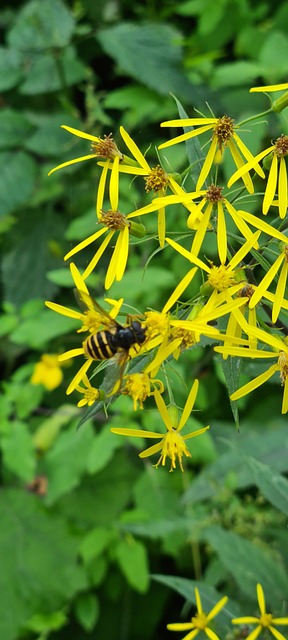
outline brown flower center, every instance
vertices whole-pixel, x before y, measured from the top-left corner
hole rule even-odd
[[[216,124],[214,128],[214,134],[217,138],[218,146],[221,151],[228,143],[234,132],[233,119],[225,115],[218,119]]]
[[[91,149],[92,153],[100,157],[113,160],[118,155],[122,161],[124,156],[119,150],[112,136],[112,132],[108,136],[104,135],[104,139],[99,138],[97,143],[92,142]]]
[[[149,175],[144,177],[145,185],[145,190],[147,193],[153,190],[157,192],[161,190],[166,190],[168,182],[168,178],[167,174],[161,166],[157,165],[156,167],[152,169]]]
[[[125,215],[118,211],[109,210],[107,211],[101,211],[100,222],[107,226],[110,229],[115,231],[120,230],[125,228],[125,226],[131,226],[127,219]]]
[[[207,189],[205,197],[207,201],[208,200],[213,203],[224,200],[224,197],[222,195],[223,187],[219,187],[213,184]]]
[[[274,151],[278,158],[285,157],[288,153],[288,136],[283,134],[278,138],[276,139],[275,144],[275,149]]]

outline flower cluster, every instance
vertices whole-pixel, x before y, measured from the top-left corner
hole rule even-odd
[[[186,440],[206,432],[207,426],[187,434],[181,435],[196,402],[198,380],[189,382],[187,399],[180,420],[167,373],[168,362],[181,358],[196,345],[201,346],[207,339],[223,357],[273,358],[277,361],[265,372],[243,386],[230,397],[235,400],[250,392],[276,373],[284,390],[282,413],[288,412],[288,348],[285,316],[288,306],[286,291],[288,268],[288,241],[285,234],[288,191],[286,163],[288,154],[288,134],[281,132],[268,148],[254,156],[242,139],[243,126],[249,119],[236,124],[231,116],[223,115],[219,117],[180,118],[161,123],[161,127],[184,127],[185,132],[159,145],[157,164],[150,163],[122,125],[119,132],[120,149],[111,133],[101,138],[63,125],[67,132],[91,142],[91,152],[87,155],[67,161],[52,169],[50,173],[76,163],[90,160],[95,162],[100,172],[96,201],[95,231],[66,254],[64,259],[69,260],[90,245],[95,245],[95,253],[82,274],[73,262],[70,267],[81,311],[53,302],[46,303],[51,310],[79,321],[78,333],[86,333],[85,339],[59,357],[60,362],[81,356],[81,366],[68,385],[67,393],[78,392],[82,396],[78,404],[98,407],[113,396],[123,394],[132,397],[134,409],[142,409],[147,399],[151,397],[162,418],[166,429],[160,433],[125,428],[111,430],[126,436],[154,438],[160,441],[139,454],[143,458],[160,452],[156,467],[171,459],[171,471],[178,465],[183,470],[182,458],[191,456]],[[139,243],[146,236],[145,219],[152,225],[156,214],[155,233],[145,239],[158,240],[158,251],[177,252],[190,268],[177,283],[161,310],[142,308],[139,314],[129,315],[124,323],[117,319],[129,305],[129,301],[106,298],[103,306],[94,301],[89,292],[87,281],[105,255],[107,267],[103,285],[107,293],[115,281],[122,281],[133,248],[131,240],[136,237]],[[200,157],[195,157],[195,166],[200,166],[194,192],[187,190],[185,186],[190,166],[178,177],[167,170],[162,150],[182,142],[188,146],[196,136],[204,141]],[[120,207],[122,173],[142,182],[144,202],[137,210],[134,205],[124,212]],[[110,385],[94,388],[88,375],[97,361],[96,373],[114,362],[116,374]],[[240,204],[246,191],[245,202],[255,201],[255,180],[263,186],[262,211],[245,211]],[[228,153],[235,166],[233,173],[224,179],[221,168]],[[169,225],[171,207],[178,207],[181,223],[176,230]],[[287,106],[286,92],[264,113],[277,112]],[[262,218],[276,209],[280,216],[270,221]],[[207,245],[214,247],[213,261],[206,258]],[[162,397],[166,387],[169,394],[168,407]],[[278,85],[265,90],[287,89],[286,85]]]
[[[284,636],[274,625],[288,625],[288,617],[281,618],[275,617],[266,611],[266,606],[264,592],[262,586],[258,583],[256,589],[260,614],[259,618],[254,616],[248,616],[232,619],[231,622],[236,625],[241,625],[240,630],[240,635],[234,636],[248,640],[256,640],[260,635],[260,633],[269,630],[272,636],[279,640],[286,640]],[[203,631],[210,640],[221,640],[211,627],[210,623],[219,613],[225,606],[228,600],[228,596],[224,596],[212,609],[208,614],[204,613],[198,588],[196,586],[195,591],[195,596],[197,611],[191,619],[191,622],[171,623],[167,625],[168,630],[175,631],[189,631],[181,640],[192,640],[197,636],[199,632]],[[257,625],[250,632],[250,625]]]

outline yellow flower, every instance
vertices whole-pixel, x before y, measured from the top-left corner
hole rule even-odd
[[[78,332],[85,332],[96,333],[103,325],[103,317],[100,312],[93,303],[93,299],[89,297],[89,292],[86,285],[75,264],[71,262],[70,267],[71,274],[77,291],[86,293],[87,307],[82,312],[74,310],[54,302],[46,301],[45,304],[48,308],[64,316],[79,320],[83,324],[78,330]],[[117,301],[107,298],[104,299],[112,306],[108,314],[114,319],[118,314],[123,302],[123,298]]]
[[[232,624],[259,624],[247,637],[246,635],[246,640],[255,640],[260,635],[261,631],[265,633],[268,629],[273,636],[278,640],[286,640],[287,636],[285,638],[273,625],[288,625],[288,617],[284,618],[274,618],[272,614],[266,612],[266,607],[264,594],[263,589],[259,582],[257,585],[257,597],[259,606],[260,614],[259,618],[251,616],[248,616],[232,619]]]
[[[82,377],[81,383],[82,381],[83,385],[82,387],[80,383],[75,386],[75,390],[84,395],[83,397],[77,404],[78,407],[82,407],[86,405],[91,406],[98,400],[104,400],[105,396],[104,391],[92,387],[86,373]]]
[[[221,346],[214,347],[215,351],[222,354],[239,357],[262,358],[276,359],[276,363],[271,366],[267,370],[239,389],[230,396],[232,401],[237,400],[259,387],[267,381],[279,370],[281,383],[283,387],[282,414],[287,413],[288,409],[288,346],[286,342],[280,338],[267,333],[261,329],[251,326],[249,329],[250,334],[265,344],[270,345],[274,351],[268,351],[252,348],[246,348],[229,345],[229,347]]]
[[[217,634],[213,631],[209,625],[211,620],[216,617],[220,610],[224,607],[228,600],[228,596],[224,596],[212,609],[208,614],[203,613],[202,605],[198,588],[196,586],[195,590],[195,594],[197,610],[196,614],[191,618],[191,622],[183,623],[171,623],[167,625],[167,630],[178,631],[189,631],[182,640],[192,640],[197,636],[199,632],[203,631],[210,640],[220,640]]]
[[[124,376],[124,387],[122,391],[123,395],[129,395],[133,399],[134,407],[135,412],[138,408],[138,402],[139,404],[139,408],[143,410],[143,403],[147,398],[155,394],[156,388],[160,393],[164,393],[164,387],[162,381],[155,379],[151,379],[149,375],[145,371],[141,373],[134,373]]]
[[[111,432],[126,436],[160,439],[160,443],[156,444],[139,454],[140,458],[145,458],[161,451],[161,455],[155,466],[157,468],[160,464],[165,465],[167,457],[171,459],[171,466],[170,471],[173,471],[176,467],[177,458],[181,471],[183,471],[182,458],[184,454],[187,457],[192,457],[185,443],[185,441],[191,438],[202,434],[210,427],[208,426],[183,436],[179,433],[185,425],[192,411],[195,402],[199,384],[198,380],[195,380],[189,394],[179,422],[175,413],[175,404],[167,408],[158,390],[154,389],[154,396],[158,410],[165,424],[167,431],[166,435],[148,431],[135,429],[116,428],[112,428]]]
[[[287,178],[286,157],[288,154],[288,136],[283,134],[276,139],[275,143],[260,153],[235,172],[228,181],[228,189],[240,178],[244,179],[245,175],[254,168],[256,170],[254,163],[258,163],[265,157],[271,154],[272,159],[269,171],[267,183],[263,200],[262,211],[265,216],[273,203],[278,183],[278,205],[280,218],[284,218],[286,214],[288,203]]]
[[[263,232],[284,242],[287,240],[286,236],[282,233],[256,216],[241,210],[236,210],[234,206],[222,195],[223,188],[213,184],[205,191],[187,193],[183,191],[182,196],[168,196],[161,198],[159,202],[167,205],[179,203],[186,204],[191,200],[201,197],[200,203],[194,204],[187,221],[187,226],[192,229],[196,229],[191,248],[191,253],[197,257],[200,250],[208,228],[211,227],[210,221],[212,213],[217,212],[217,224],[216,229],[217,237],[218,253],[221,263],[224,264],[227,258],[227,234],[225,217],[225,213],[228,213],[235,225],[246,240],[252,238],[252,232],[249,227],[248,224]],[[254,249],[259,248],[255,239]]]
[[[32,385],[36,385],[41,384],[49,391],[51,391],[58,387],[61,383],[63,378],[63,373],[59,364],[58,356],[53,354],[43,354],[40,361],[35,364],[33,373],[30,382]]]
[[[249,150],[236,133],[237,125],[233,125],[234,120],[226,115],[219,118],[191,118],[172,120],[161,123],[161,127],[168,127],[191,126],[196,128],[173,139],[160,145],[159,149],[166,148],[179,142],[181,142],[211,130],[213,131],[212,137],[212,141],[197,181],[196,190],[200,190],[214,162],[220,163],[225,149],[227,146],[238,170],[245,164],[243,158],[248,161],[253,161],[253,169],[263,178],[265,174]],[[254,192],[254,187],[250,176],[246,171],[242,179],[249,194]]]
[[[134,217],[138,214],[134,212],[126,216],[118,210],[118,194],[115,193],[112,200],[110,201],[111,209],[101,212],[99,222],[104,225],[101,229],[84,240],[65,255],[64,260],[67,260],[105,234],[107,234],[94,256],[86,268],[83,274],[83,279],[86,280],[98,263],[104,252],[116,232],[118,234],[117,238],[105,279],[105,288],[109,289],[115,280],[120,281],[124,274],[128,258],[129,244],[129,234],[133,233],[141,237],[146,234],[145,226],[130,221],[129,218]]]

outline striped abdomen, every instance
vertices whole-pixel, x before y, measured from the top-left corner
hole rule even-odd
[[[118,350],[118,346],[115,342],[115,335],[110,331],[106,330],[102,330],[88,337],[84,343],[84,349],[88,357],[97,360],[103,360],[108,359],[112,357],[116,354]]]

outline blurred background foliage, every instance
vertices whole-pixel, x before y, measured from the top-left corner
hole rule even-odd
[[[95,637],[113,640],[143,640],[172,637],[165,624],[189,617],[197,583],[206,611],[225,593],[231,598],[218,620],[217,632],[225,639],[231,615],[254,613],[257,581],[262,583],[269,604],[280,615],[288,615],[287,538],[288,493],[287,420],[279,416],[281,389],[271,381],[266,394],[260,390],[242,401],[241,434],[235,431],[219,364],[211,351],[192,350],[184,366],[180,362],[171,373],[179,406],[183,406],[186,394],[181,380],[199,377],[201,391],[193,425],[212,423],[210,432],[193,445],[193,460],[184,474],[158,470],[138,460],[139,440],[128,444],[110,432],[103,413],[76,430],[82,413],[65,394],[67,379],[53,392],[29,381],[42,353],[59,353],[78,344],[71,334],[77,323],[44,309],[44,298],[73,307],[72,280],[62,257],[76,242],[95,230],[94,202],[98,175],[94,162],[75,165],[48,178],[48,170],[65,160],[89,153],[86,142],[73,138],[59,126],[65,124],[99,136],[112,132],[117,141],[120,123],[126,128],[143,151],[165,139],[158,123],[177,116],[174,94],[192,117],[194,107],[209,115],[207,103],[217,116],[226,113],[237,119],[267,108],[263,95],[248,95],[249,86],[287,81],[288,37],[288,6],[285,0],[272,3],[268,0],[172,0],[133,2],[126,0],[33,0],[26,2],[3,0],[0,11],[0,219],[2,312],[0,322],[2,384],[0,402],[1,491],[0,496],[0,637],[4,640],[82,640]],[[129,289],[129,304],[143,309],[150,306],[160,309],[184,269],[181,257],[164,252],[156,254],[142,282],[143,266],[158,244],[138,243],[123,282],[113,286],[110,296],[119,297]],[[109,425],[161,429],[161,420],[152,402],[145,411],[134,413],[131,400],[121,397],[110,414]],[[146,204],[135,183],[121,175],[121,209]],[[181,144],[165,153],[166,164],[178,172],[185,164],[185,150]],[[95,296],[102,297],[105,263],[91,279]],[[255,127],[254,146],[258,151],[263,127]],[[181,231],[176,207],[169,222]],[[252,363],[244,370],[252,375],[258,366]],[[72,366],[63,373],[72,377]],[[84,258],[80,256],[77,265],[84,266]]]

